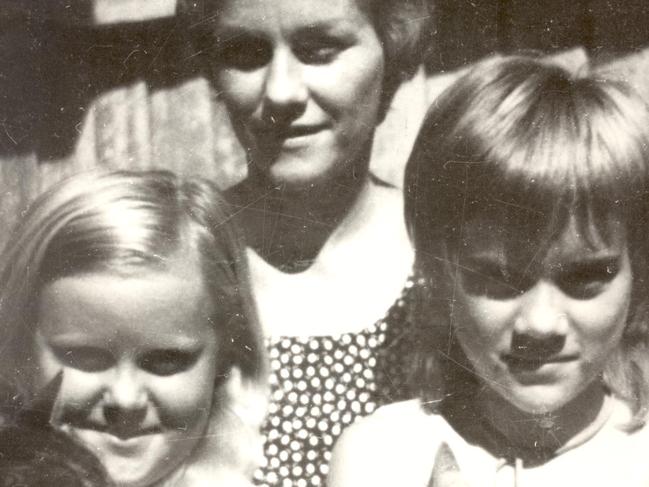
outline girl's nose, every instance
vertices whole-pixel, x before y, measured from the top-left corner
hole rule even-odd
[[[269,65],[265,80],[264,93],[268,115],[273,117],[288,118],[297,118],[305,108],[308,96],[308,89],[304,79],[303,65],[289,49],[280,49],[275,52]],[[277,121],[275,118],[270,120]]]
[[[147,415],[149,399],[145,385],[137,373],[128,367],[122,367],[115,371],[111,381],[106,386],[103,410],[104,419],[111,432],[119,437],[128,438],[139,434]]]
[[[524,294],[514,324],[514,334],[527,336],[533,339],[541,339],[566,335],[569,324],[564,303],[565,296],[553,283],[542,280]]]
[[[105,403],[107,407],[127,411],[141,410],[146,408],[148,400],[148,394],[144,382],[139,376],[138,372],[128,367],[121,367],[116,370],[107,383],[105,391]]]

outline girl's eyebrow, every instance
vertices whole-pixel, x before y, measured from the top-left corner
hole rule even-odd
[[[60,333],[41,333],[39,332],[44,340],[55,345],[65,344],[66,345],[81,345],[90,344],[94,342],[101,343],[105,343],[104,337],[97,336],[81,332],[81,333],[67,331]]]
[[[609,254],[600,256],[588,257],[566,263],[561,266],[562,271],[567,272],[576,272],[598,268],[617,267],[621,258],[621,254],[616,253],[614,254]]]
[[[67,332],[66,333],[47,335],[43,335],[44,340],[54,346],[97,346],[104,347],[106,344],[106,337],[81,333]],[[177,335],[157,335],[154,340],[149,343],[150,348],[155,349],[175,349],[177,348],[198,350],[203,348],[204,343],[197,338],[187,335],[175,334]]]

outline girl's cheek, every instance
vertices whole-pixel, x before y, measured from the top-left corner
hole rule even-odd
[[[151,387],[149,391],[155,404],[161,415],[188,423],[192,423],[204,413],[209,416],[215,399],[215,366],[211,363],[202,363],[190,371],[172,376],[166,377],[160,377],[150,383]]]
[[[96,398],[102,394],[104,381],[99,374],[83,372],[67,367],[63,367],[63,380],[61,390],[61,400],[71,400],[81,404],[85,404],[91,402],[95,402]]]
[[[37,336],[35,345],[34,356],[35,363],[32,383],[34,388],[37,390],[43,388],[55,378],[58,373],[62,371],[64,367],[59,361],[49,347],[45,344],[40,336]]]
[[[456,327],[460,327],[468,332],[469,335],[474,337],[476,341],[483,344],[500,341],[503,334],[507,334],[514,317],[515,311],[515,304],[508,302],[479,297],[466,296],[458,302],[459,308],[456,317]]]
[[[59,360],[51,349],[41,339],[37,337],[34,357],[35,355],[36,366],[34,376],[33,385],[34,391],[38,391],[50,383],[59,373],[63,373],[62,382],[57,400],[62,406],[64,403],[71,404],[85,404],[91,402],[101,388],[99,375],[80,371],[65,365]]]

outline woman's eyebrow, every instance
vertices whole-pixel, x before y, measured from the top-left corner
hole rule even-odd
[[[226,23],[220,24],[220,23],[215,26],[211,32],[213,37],[218,38],[218,42],[226,42],[235,40],[242,37],[263,38],[264,36],[264,32],[260,30],[234,23]]]
[[[325,34],[336,35],[352,34],[356,32],[347,28],[347,23],[345,17],[341,17],[338,19],[329,19],[317,20],[313,22],[297,28],[292,32],[292,37],[305,37]]]

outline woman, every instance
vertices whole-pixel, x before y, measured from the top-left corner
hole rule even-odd
[[[206,31],[199,48],[209,58],[212,79],[230,113],[233,126],[249,157],[248,179],[229,190],[229,198],[238,208],[238,220],[246,232],[253,285],[270,350],[272,401],[266,432],[266,464],[256,479],[267,486],[291,480],[296,485],[323,484],[332,445],[342,428],[359,416],[373,411],[377,404],[404,396],[398,339],[406,325],[404,303],[410,291],[413,255],[402,218],[402,191],[370,173],[370,153],[375,126],[382,120],[395,89],[418,66],[419,38],[425,14],[425,2],[382,0],[273,0],[224,0],[205,3],[211,21],[199,23]]]

